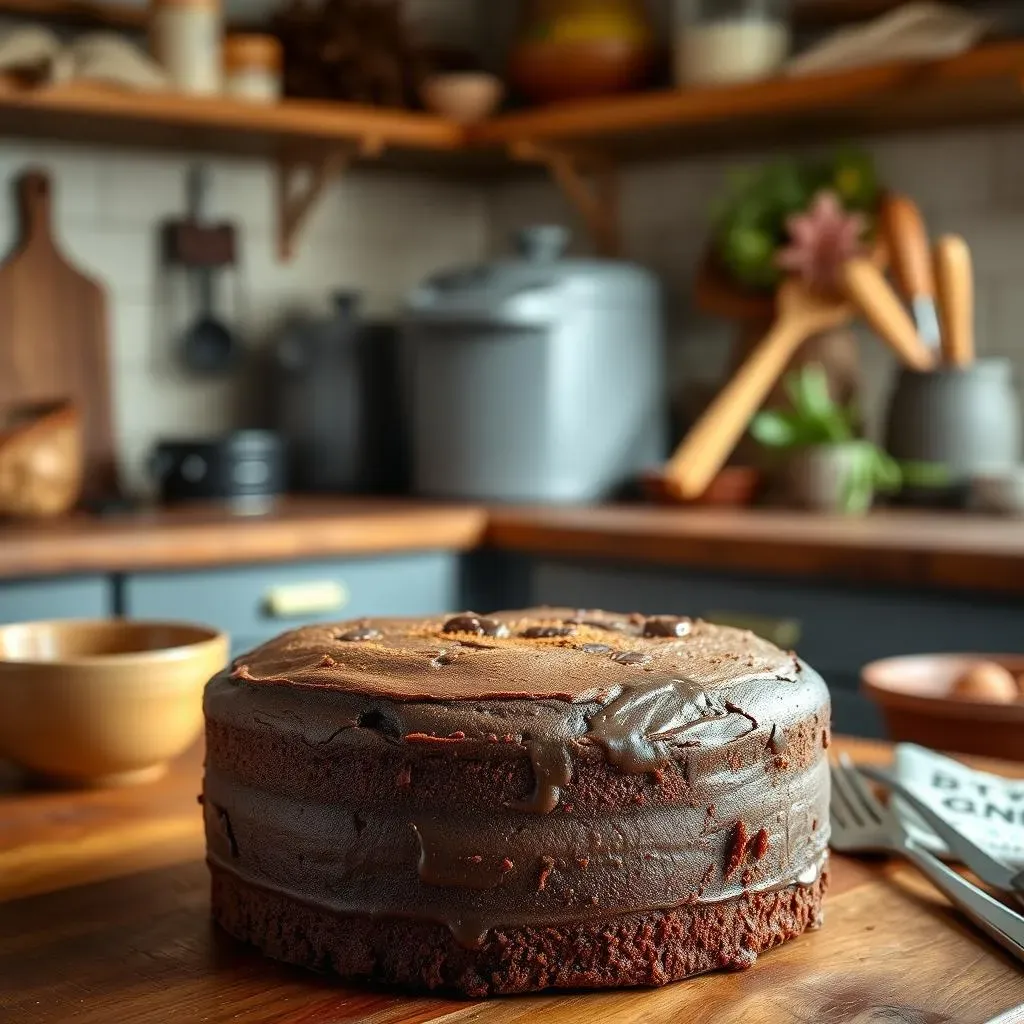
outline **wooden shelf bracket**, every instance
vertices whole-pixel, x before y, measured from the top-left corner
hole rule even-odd
[[[285,263],[294,256],[296,239],[309,214],[327,187],[335,180],[341,177],[356,159],[378,157],[384,149],[383,139],[369,137],[350,145],[333,147],[314,156],[303,158],[293,154],[282,155],[277,162],[277,209],[279,258]]]
[[[618,165],[605,154],[590,151],[549,146],[526,141],[516,141],[510,148],[510,155],[517,160],[542,164],[584,221],[596,252],[602,256],[619,257],[622,250]]]

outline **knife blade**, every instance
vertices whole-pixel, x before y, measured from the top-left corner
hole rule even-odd
[[[922,800],[889,773],[873,766],[858,766],[858,770],[867,777],[881,784],[909,805],[927,824],[944,843],[950,851],[981,879],[999,891],[1019,898],[1024,897],[1024,880],[1021,875],[992,856],[948,823]]]
[[[910,306],[918,333],[925,345],[934,351],[939,347],[941,334],[936,303],[936,291],[930,244],[924,221],[918,206],[909,197],[892,194],[883,199],[880,214],[883,233],[888,246],[893,272],[898,289]]]

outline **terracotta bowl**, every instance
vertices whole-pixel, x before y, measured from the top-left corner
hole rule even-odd
[[[48,403],[39,405],[18,406],[0,411],[0,515],[16,517],[50,517],[65,513],[75,505],[81,493],[84,467],[82,427],[78,411],[69,403]]]
[[[758,468],[745,466],[727,466],[721,470],[701,496],[692,500],[683,500],[676,495],[670,483],[663,473],[655,471],[643,473],[640,485],[647,499],[660,504],[723,507],[747,507],[755,503],[764,485],[764,474]]]
[[[197,737],[202,725],[202,692],[206,681],[228,663],[228,636],[209,627],[125,620],[83,621],[67,620],[17,624],[0,627],[0,757],[9,758],[34,774],[74,785],[112,785],[148,781],[162,775],[171,759],[184,751]]]
[[[509,59],[509,78],[515,88],[531,101],[541,104],[590,98],[627,92],[643,84],[650,72],[654,59],[653,50],[628,41],[598,39],[578,42],[523,42],[514,47]]]
[[[897,742],[914,742],[933,749],[1020,761],[1024,760],[1024,699],[1013,703],[999,703],[950,697],[955,680],[980,661],[990,661],[1003,665],[1019,678],[1024,672],[1024,655],[954,654],[937,654],[891,658],[867,664],[862,672],[863,692],[882,708],[890,739]]]

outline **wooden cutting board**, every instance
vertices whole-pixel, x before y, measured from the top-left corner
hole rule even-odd
[[[86,492],[88,497],[108,497],[116,491],[116,467],[111,412],[108,343],[107,299],[104,288],[80,271],[59,251],[52,225],[52,183],[45,173],[33,170],[20,177],[17,190],[22,234],[14,251],[0,267],[0,412],[9,405],[71,399],[83,416],[86,463]]]
[[[0,1021],[21,1024],[227,1024],[422,1024],[471,1021],[480,1024],[968,1024],[982,1024],[1024,1001],[1024,970],[977,933],[912,868],[895,861],[862,862],[836,856],[823,928],[766,954],[748,972],[711,974],[656,990],[568,993],[466,1002],[343,985],[334,979],[271,961],[221,932],[209,919],[208,875],[202,859],[201,818],[196,804],[202,753],[196,749],[175,767],[175,774],[149,787],[75,794],[7,789],[0,771]],[[876,761],[889,757],[882,748],[839,739],[833,746]]]
[[[329,978],[270,961],[222,933],[209,920],[207,871],[200,861],[0,905],[0,1020],[29,1024],[190,1024],[240,1021],[249,1024],[346,1024],[357,1021],[384,1024],[472,1021],[482,1024],[589,1024],[638,1021],[695,1024],[980,1024],[1024,1000],[1024,976],[1015,964],[963,924],[956,914],[917,880],[843,861],[837,873],[842,890],[828,898],[825,927],[765,955],[747,972],[709,975],[656,990],[558,994],[464,1002],[345,986]]]

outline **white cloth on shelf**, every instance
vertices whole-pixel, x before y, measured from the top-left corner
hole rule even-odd
[[[792,75],[825,73],[897,61],[940,59],[955,56],[975,46],[993,27],[992,19],[950,4],[927,2],[907,3],[872,21],[840,29],[791,59],[785,66],[785,73]]]

